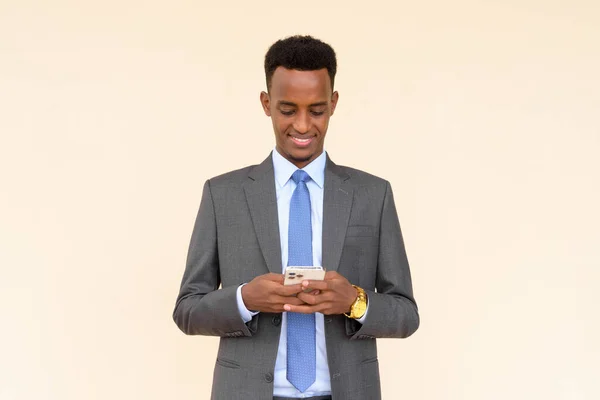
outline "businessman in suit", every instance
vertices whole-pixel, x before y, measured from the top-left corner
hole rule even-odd
[[[282,399],[297,398],[347,400],[381,398],[376,338],[405,338],[415,332],[419,324],[419,316],[413,293],[410,273],[391,188],[387,181],[358,170],[336,165],[323,149],[329,120],[337,106],[338,94],[333,88],[337,62],[331,46],[309,36],[293,36],[272,44],[265,57],[267,89],[260,97],[265,114],[271,118],[275,135],[275,149],[262,163],[209,179],[204,185],[201,202],[190,244],[187,262],[173,316],[177,325],[185,334],[221,336],[214,370],[212,399]],[[327,270],[324,281],[311,280],[284,287],[283,272],[288,265],[321,266]]]

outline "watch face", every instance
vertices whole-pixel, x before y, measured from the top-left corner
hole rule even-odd
[[[355,315],[359,318],[363,316],[366,310],[366,304],[364,301],[360,301],[355,307]]]

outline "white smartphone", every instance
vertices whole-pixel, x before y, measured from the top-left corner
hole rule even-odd
[[[284,285],[291,285],[300,283],[304,280],[323,280],[325,276],[326,270],[319,266],[318,267],[312,266],[288,266],[285,271]]]

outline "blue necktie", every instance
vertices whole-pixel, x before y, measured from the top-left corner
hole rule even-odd
[[[304,314],[287,312],[287,380],[295,386],[300,392],[304,392],[312,385],[316,377],[315,314]],[[291,198],[290,207],[288,238],[288,266],[313,266],[312,243],[311,208],[310,195],[305,181],[310,180],[310,176],[303,170],[296,170],[291,177],[297,185]]]

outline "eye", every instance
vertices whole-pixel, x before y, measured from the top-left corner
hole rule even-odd
[[[324,111],[311,111],[311,114],[315,116],[320,116],[324,114]]]
[[[289,116],[293,115],[295,111],[293,110],[280,110],[281,114],[286,115],[284,116]]]

